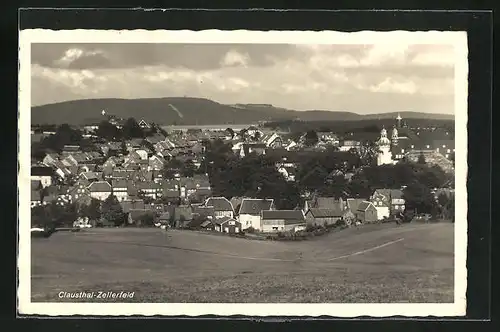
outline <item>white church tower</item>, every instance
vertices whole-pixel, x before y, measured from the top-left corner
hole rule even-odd
[[[385,164],[393,164],[392,158],[391,147],[391,142],[387,136],[387,131],[384,127],[381,131],[381,135],[380,138],[377,143],[379,150],[377,157],[377,165],[379,166]]]
[[[392,131],[391,138],[391,142],[393,146],[397,146],[398,145],[399,135],[398,131],[396,127],[394,127]]]

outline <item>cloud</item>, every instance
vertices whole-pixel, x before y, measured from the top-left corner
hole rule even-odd
[[[136,98],[177,96],[181,95],[208,98],[224,103],[269,103],[292,109],[320,109],[345,110],[363,113],[391,111],[406,109],[418,111],[453,113],[453,98],[454,88],[453,65],[455,61],[453,48],[443,45],[395,45],[391,44],[367,45],[248,45],[241,44],[225,45],[177,45],[173,47],[162,45],[90,45],[82,44],[56,48],[36,46],[31,52],[36,55],[32,64],[33,90],[32,98],[34,104],[74,99],[76,95],[82,98]],[[50,96],[43,96],[44,89],[51,90]]]
[[[247,67],[249,63],[250,59],[248,54],[243,54],[233,50],[231,50],[225,54],[220,63],[222,67],[239,66]]]

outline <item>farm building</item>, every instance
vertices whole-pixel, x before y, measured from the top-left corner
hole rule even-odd
[[[305,226],[306,224],[305,218],[304,214],[302,210],[263,210],[261,213],[261,226],[263,232],[269,232],[290,231],[294,230],[298,226]]]
[[[211,197],[205,202],[205,206],[209,207],[210,206],[214,208],[214,212],[215,218],[220,218],[225,217],[234,218],[234,211],[233,206],[229,200],[228,200],[224,197]]]
[[[236,219],[228,217],[223,217],[215,220],[214,225],[215,223],[215,230],[219,232],[230,233],[239,233],[241,230],[241,223],[236,220]]]
[[[343,217],[344,213],[340,208],[334,208],[312,208],[307,211],[305,215],[306,219],[308,225],[319,226],[323,226],[335,224],[340,221]]]
[[[251,227],[254,229],[259,230],[261,229],[261,212],[265,210],[271,210],[273,207],[273,199],[243,199],[238,214],[239,221],[244,229],[247,229]]]
[[[337,200],[335,197],[326,197],[316,196],[309,200],[306,200],[304,204],[304,210],[305,214],[309,209],[313,208],[322,209],[333,209],[331,208],[337,209],[344,210],[345,206],[345,202],[341,198]]]
[[[357,221],[361,222],[362,223],[369,223],[374,222],[378,220],[377,212],[378,212],[374,205],[371,202],[365,201],[358,205],[356,213],[355,212]]]

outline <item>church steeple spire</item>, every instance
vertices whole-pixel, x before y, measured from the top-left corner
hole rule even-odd
[[[397,127],[400,128],[401,128],[401,124],[402,116],[401,118],[400,113],[398,113],[398,115],[396,119],[397,121]]]

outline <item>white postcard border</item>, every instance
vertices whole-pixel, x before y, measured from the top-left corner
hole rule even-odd
[[[466,306],[467,272],[466,264],[467,250],[467,134],[468,60],[467,32],[433,31],[412,32],[402,31],[383,32],[367,31],[349,33],[326,31],[249,31],[243,30],[227,31],[213,30],[197,31],[181,30],[175,31],[119,30],[63,30],[59,31],[35,29],[20,31],[19,48],[19,112],[18,116],[19,146],[18,190],[19,194],[18,259],[19,282],[18,289],[18,314],[60,316],[74,315],[115,316],[142,315],[191,316],[218,315],[222,312],[226,316],[234,315],[257,316],[310,316],[357,317],[361,316],[380,317],[399,316],[430,317],[465,316]],[[451,44],[455,46],[456,63],[455,68],[455,157],[456,161],[455,244],[455,302],[443,304],[297,304],[287,303],[281,304],[248,304],[154,303],[31,303],[30,202],[30,171],[31,77],[31,43],[106,43],[222,43],[317,44],[371,44],[375,43],[436,44]]]

